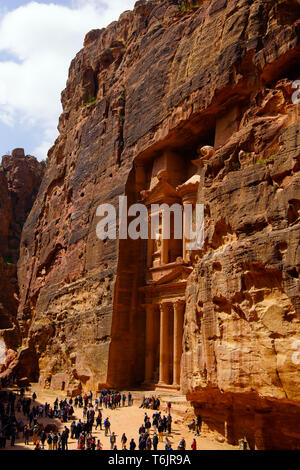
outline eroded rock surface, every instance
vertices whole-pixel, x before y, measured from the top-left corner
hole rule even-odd
[[[2,368],[6,369],[5,377],[9,375],[9,371],[16,365],[16,361],[12,360],[13,354],[9,348],[17,348],[20,344],[20,334],[16,319],[18,307],[18,301],[17,264],[19,257],[20,242],[22,229],[25,221],[31,209],[37,194],[40,185],[44,170],[44,163],[38,162],[35,157],[29,156],[25,156],[24,149],[15,149],[11,155],[3,156],[0,168],[0,336],[3,340],[7,348],[6,361]]]
[[[210,428],[218,430],[232,443],[246,436],[252,448],[299,448],[299,364],[295,363],[295,343],[299,338],[299,266],[300,152],[298,107],[292,103],[293,81],[300,78],[299,2],[291,0],[279,2],[256,0],[222,0],[187,2],[183,9],[177,1],[138,1],[133,12],[127,12],[105,29],[92,31],[86,36],[85,45],[71,64],[67,86],[62,94],[63,112],[59,124],[60,136],[49,154],[47,167],[38,198],[24,227],[19,266],[20,306],[18,316],[24,338],[20,367],[29,367],[29,357],[35,365],[30,372],[46,386],[81,386],[88,389],[106,385],[117,387],[139,385],[145,378],[145,336],[146,322],[141,289],[147,281],[146,248],[142,242],[108,240],[104,244],[96,236],[98,204],[111,203],[117,206],[119,196],[127,195],[129,203],[141,201],[140,192],[156,187],[160,170],[167,171],[175,188],[189,180],[198,148],[214,145],[216,152],[204,168],[198,198],[205,201],[206,227],[204,248],[185,262],[174,260],[185,267],[173,267],[180,275],[193,270],[187,282],[181,381],[182,388]]]

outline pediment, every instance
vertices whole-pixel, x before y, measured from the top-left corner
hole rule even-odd
[[[171,200],[175,202],[180,200],[179,196],[177,192],[174,187],[164,180],[160,180],[151,190],[141,191],[142,198],[145,204],[148,205],[156,203],[163,203]]]
[[[169,265],[164,265],[159,268],[153,268],[149,270],[149,278],[147,284],[150,285],[164,285],[178,283],[186,281],[192,271],[192,268],[183,264],[177,264],[173,263]]]

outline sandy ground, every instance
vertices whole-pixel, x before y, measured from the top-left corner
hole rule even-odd
[[[117,435],[117,444],[118,450],[121,449],[121,437],[123,432],[125,432],[129,442],[133,437],[138,446],[138,430],[144,420],[144,415],[146,410],[151,419],[153,411],[139,408],[143,393],[133,392],[134,400],[133,406],[129,407],[122,407],[115,410],[102,409],[103,421],[108,416],[111,423],[111,431]],[[172,434],[168,436],[172,444],[173,449],[176,450],[180,439],[184,437],[187,444],[186,450],[191,450],[191,446],[194,436],[197,441],[197,450],[233,450],[238,448],[225,443],[218,442],[213,434],[206,434],[202,432],[200,437],[196,437],[193,433],[188,431],[187,427],[183,422],[183,417],[188,405],[178,399],[179,403],[173,404],[171,413],[173,419]],[[63,399],[67,396],[62,392],[58,392],[43,390],[36,385],[32,385],[30,392],[26,392],[26,396],[31,396],[34,390],[37,395],[36,404],[48,402],[52,405],[56,398]],[[31,442],[29,446],[24,445],[23,436],[20,435],[12,449],[7,441],[6,450],[32,450],[35,448]],[[110,450],[110,446],[109,437],[105,437],[104,431],[97,430],[93,430],[93,436],[100,440],[103,445],[103,450]],[[51,423],[56,423],[61,430],[66,426],[56,419],[54,420],[44,418],[37,420],[45,425]],[[77,450],[77,444],[76,440],[69,439],[69,450]],[[83,418],[82,413],[82,409],[76,408],[75,413],[76,419]],[[164,441],[159,443],[158,450],[164,450],[165,446]],[[161,410],[163,415],[165,413],[166,405],[162,403]],[[22,420],[26,424],[23,415],[17,413],[17,417]],[[71,421],[66,425],[70,428]],[[49,448],[46,443],[45,449]]]

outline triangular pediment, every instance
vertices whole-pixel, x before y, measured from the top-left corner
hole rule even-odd
[[[148,205],[156,203],[163,203],[170,200],[178,201],[180,200],[179,196],[174,187],[170,185],[167,181],[160,181],[150,190],[141,192],[142,197],[145,204]]]
[[[191,267],[181,264],[177,265],[171,264],[173,265],[166,265],[159,269],[154,268],[150,269],[150,272],[152,279],[148,281],[147,285],[164,285],[177,283],[182,282],[187,280],[192,271]]]
[[[151,189],[140,192],[144,203],[147,205],[158,203],[158,204],[172,202],[180,201],[180,198],[176,190],[168,181],[168,175],[166,171],[162,171],[157,175],[158,181]]]

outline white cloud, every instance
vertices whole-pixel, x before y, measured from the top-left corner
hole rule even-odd
[[[21,123],[29,132],[35,127],[42,129],[40,145],[36,148],[36,156],[44,157],[57,136],[57,125],[59,115],[61,111],[60,94],[66,83],[68,70],[71,60],[81,48],[86,33],[92,29],[105,27],[112,21],[116,20],[123,11],[134,7],[135,0],[74,0],[70,8],[54,4],[45,4],[33,2],[0,16],[0,53],[5,52],[11,59],[0,62],[0,120],[3,124],[11,126]]]

